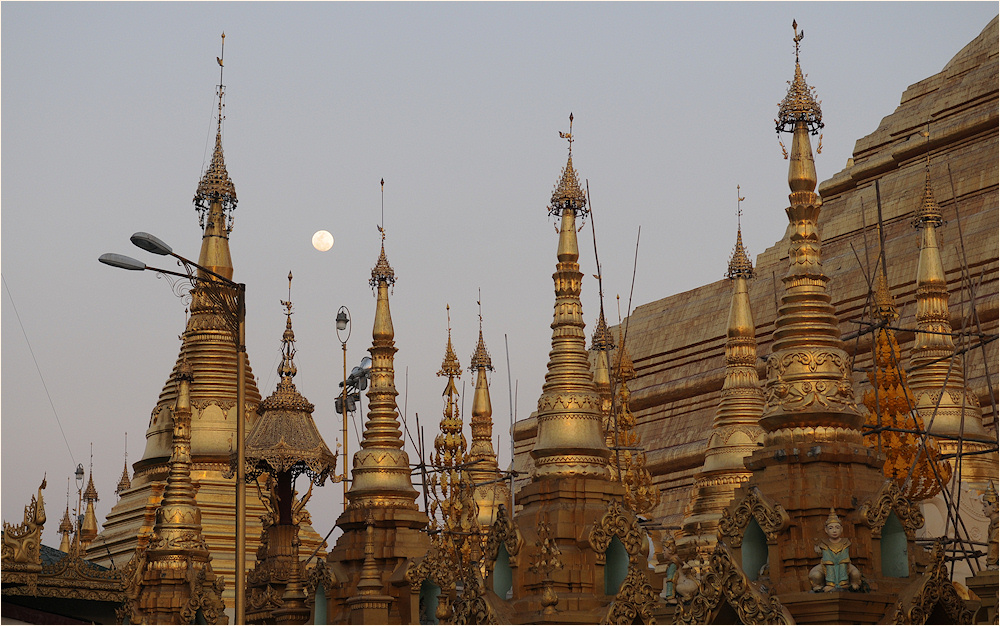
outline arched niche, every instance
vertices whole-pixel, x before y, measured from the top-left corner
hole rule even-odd
[[[439,623],[436,615],[436,611],[438,604],[438,599],[441,593],[441,587],[429,579],[425,579],[421,584],[419,598],[419,624],[437,625]]]
[[[513,579],[510,561],[510,556],[505,546],[501,544],[497,552],[496,560],[494,561],[492,573],[492,584],[493,590],[500,598],[507,599],[511,598],[513,586]]]
[[[767,539],[756,519],[751,519],[748,523],[741,542],[741,557],[742,569],[748,580],[753,581],[757,580],[761,567],[768,563],[768,552]]]
[[[908,548],[906,532],[896,514],[892,512],[888,516],[882,530],[880,542],[882,575],[886,577],[905,578],[909,577]]]
[[[605,593],[612,596],[616,595],[628,573],[629,563],[629,555],[620,539],[616,536],[612,536],[605,553],[604,579]]]

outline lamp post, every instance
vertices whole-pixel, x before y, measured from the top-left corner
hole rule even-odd
[[[82,463],[79,463],[75,471],[75,477],[78,488],[78,506],[76,512],[76,526],[78,539],[79,539],[82,526],[82,494],[85,472]]]
[[[347,508],[348,480],[348,447],[347,408],[347,379],[346,364],[347,360],[346,345],[351,333],[351,320],[349,311],[346,306],[341,306],[336,317],[336,330],[338,338],[342,344],[343,360],[343,375],[341,401],[342,418],[343,464],[344,469],[343,476],[343,504],[345,512]],[[341,335],[346,329],[346,336]]]
[[[235,282],[173,252],[171,247],[155,236],[144,232],[137,232],[130,237],[134,245],[154,254],[175,257],[183,266],[186,272],[182,273],[147,266],[143,262],[123,255],[109,253],[99,256],[99,261],[110,266],[136,271],[149,270],[186,279],[195,287],[201,287],[210,300],[221,309],[232,333],[237,355],[237,435],[236,500],[237,517],[236,521],[235,608],[235,624],[245,624],[246,563],[245,422],[245,367],[246,356],[245,333],[246,312],[245,301],[245,284]],[[78,469],[78,474],[82,474],[82,464]],[[198,274],[192,268],[198,269]]]

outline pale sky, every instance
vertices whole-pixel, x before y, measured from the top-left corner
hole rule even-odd
[[[529,416],[539,396],[550,345],[556,236],[545,206],[566,159],[567,115],[574,113],[574,164],[590,188],[610,323],[617,323],[615,294],[628,303],[637,230],[641,226],[633,307],[721,279],[736,238],[736,184],[744,197],[743,236],[753,257],[784,235],[788,172],[772,123],[794,69],[793,17],[805,31],[800,62],[821,101],[826,127],[817,166],[821,181],[843,168],[856,140],[874,131],[908,86],[938,72],[998,14],[996,2],[785,3],[26,3],[4,2],[0,8],[2,28],[2,516],[16,524],[44,473],[48,472],[46,544],[57,546],[66,482],[78,462],[89,466],[91,442],[100,523],[113,505],[128,433],[128,464],[141,459],[148,419],[178,354],[185,307],[152,272],[130,273],[98,264],[98,255],[115,251],[165,266],[128,242],[133,231],[150,231],[190,258],[197,258],[201,234],[191,199],[211,150],[220,35],[225,30],[225,158],[239,198],[231,240],[236,279],[248,285],[248,351],[262,396],[275,388],[289,269],[292,273],[299,390],[317,407],[313,416],[331,449],[340,438],[340,420],[332,408],[343,361],[332,321],[340,305],[348,305],[355,322],[348,348],[349,369],[367,353],[375,302],[367,282],[379,252],[380,178],[385,178],[386,252],[398,278],[390,303],[396,332],[396,382],[409,424],[418,412],[431,446],[446,382],[435,376],[443,359],[450,303],[454,346],[465,368],[476,345],[480,289],[485,339],[496,368],[491,389],[502,466],[510,462],[506,335],[518,418]],[[599,310],[590,222],[580,234],[588,338]],[[310,506],[315,529],[325,535],[342,509],[338,484],[315,491]],[[331,230],[337,241],[330,252],[314,251],[309,238],[318,229]],[[465,372],[458,388],[469,391],[468,416],[475,376]]]

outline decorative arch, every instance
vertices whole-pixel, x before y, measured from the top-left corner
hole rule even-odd
[[[973,624],[974,613],[960,596],[951,581],[944,558],[945,554],[942,543],[937,541],[932,552],[932,564],[921,577],[902,591],[893,609],[892,624],[925,624],[936,609],[944,612],[954,624]]]
[[[764,533],[768,543],[776,542],[777,533],[788,527],[790,519],[784,508],[779,504],[775,503],[762,494],[757,487],[752,486],[734,508],[724,510],[718,526],[720,538],[724,538],[729,546],[736,548],[741,547],[744,534],[751,519],[755,520]]]
[[[913,504],[905,497],[897,484],[892,480],[886,480],[877,494],[870,500],[862,504],[858,510],[859,517],[870,527],[874,538],[881,538],[883,528],[891,513],[895,513],[906,534],[907,539],[913,539],[917,530],[924,526],[924,518],[917,505]]]
[[[617,500],[611,500],[607,510],[590,534],[588,540],[591,547],[598,555],[604,555],[614,539],[618,540],[627,553],[629,562],[628,571],[605,615],[602,624],[633,624],[637,619],[646,624],[654,623],[654,612],[656,608],[657,596],[649,582],[648,570],[646,562],[642,555],[642,549],[645,543],[645,533],[639,525],[637,517]]]

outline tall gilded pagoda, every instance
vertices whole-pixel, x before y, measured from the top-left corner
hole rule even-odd
[[[620,619],[623,614],[648,623],[653,614],[653,595],[646,568],[645,539],[635,514],[623,505],[625,490],[620,482],[612,481],[608,467],[609,451],[602,422],[602,401],[596,390],[586,348],[581,295],[583,275],[580,271],[576,220],[585,218],[589,210],[572,159],[572,114],[569,133],[559,133],[569,141],[569,157],[550,200],[549,213],[560,220],[556,270],[553,276],[555,295],[551,351],[537,411],[537,437],[530,455],[532,459],[531,479],[517,494],[518,511],[512,519],[521,543],[518,556],[511,562],[512,586],[511,611],[518,622],[553,623],[581,623]]]
[[[190,290],[190,310],[177,360],[151,413],[146,434],[146,447],[140,460],[133,464],[131,484],[120,491],[118,501],[109,512],[102,531],[92,541],[85,557],[103,566],[120,566],[129,561],[136,549],[147,545],[166,483],[173,442],[173,414],[178,395],[177,374],[185,361],[191,367],[193,378],[190,385],[191,427],[191,471],[199,476],[195,497],[202,516],[202,533],[212,553],[214,571],[230,581],[235,579],[236,523],[236,494],[232,478],[226,478],[231,451],[235,450],[237,406],[237,351],[223,309],[208,296],[208,288],[229,289],[200,272],[197,285]],[[217,126],[212,158],[197,187],[193,201],[203,234],[197,264],[231,280],[234,273],[229,244],[237,198],[234,184],[228,173],[223,152],[224,88],[220,81],[217,91]],[[255,540],[261,530],[259,519],[266,511],[254,487],[246,487],[247,521],[247,561],[251,563],[257,548]],[[247,356],[245,363],[246,432],[250,432],[257,420],[256,409],[262,400]],[[309,525],[302,525],[302,549],[311,551],[321,544],[321,538]],[[234,591],[230,586],[224,594],[228,606],[233,606]]]
[[[718,543],[695,589],[685,599],[678,614],[683,622],[802,623],[876,623],[890,617],[894,623],[922,622],[933,615],[956,623],[971,620],[971,613],[948,578],[943,544],[937,543],[929,553],[915,543],[915,532],[925,523],[917,506],[905,497],[896,482],[881,475],[884,459],[866,443],[862,433],[863,416],[856,405],[850,359],[844,350],[823,267],[817,220],[823,203],[815,191],[817,182],[810,137],[823,127],[821,110],[813,89],[807,85],[799,61],[799,45],[803,37],[793,21],[796,62],[794,78],[779,108],[776,130],[793,134],[789,160],[789,259],[769,356],[766,361],[765,406],[759,423],[764,432],[759,446],[744,463],[752,475],[736,493],[719,522]]]
[[[725,275],[732,283],[732,296],[726,329],[725,360],[726,374],[703,465],[695,481],[677,545],[679,555],[684,561],[693,560],[706,565],[715,546],[722,512],[732,499],[734,492],[752,475],[743,462],[756,448],[763,432],[758,423],[764,409],[764,396],[757,372],[757,354],[756,329],[750,304],[749,281],[754,278],[754,268],[743,243],[741,228],[738,227],[736,244]]]
[[[386,258],[383,232],[382,247],[370,281],[377,298],[371,348],[371,384],[367,393],[369,410],[359,451],[354,454],[351,486],[348,492],[348,506],[336,522],[343,533],[328,556],[329,568],[338,585],[328,592],[328,614],[333,623],[414,623],[417,619],[417,609],[404,575],[410,562],[426,555],[430,544],[426,531],[429,517],[416,504],[418,493],[411,484],[409,458],[403,446],[394,375],[395,341],[389,302],[389,290],[396,280],[395,273]]]

